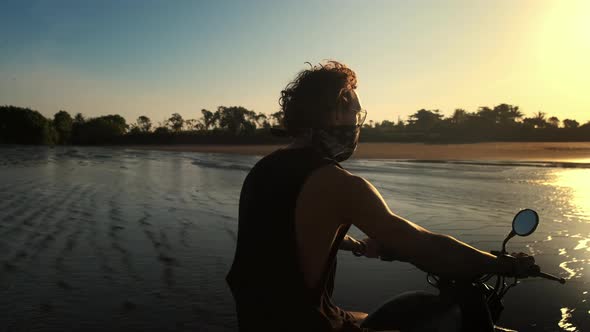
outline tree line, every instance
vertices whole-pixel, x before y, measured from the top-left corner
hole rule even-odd
[[[202,109],[200,119],[184,119],[179,113],[173,113],[167,120],[154,124],[148,116],[139,116],[134,123],[129,123],[120,115],[109,115],[87,118],[80,113],[73,115],[63,110],[56,112],[51,120],[35,110],[10,105],[0,107],[0,144],[66,144],[83,145],[116,144],[208,143],[261,143],[285,140],[273,137],[270,129],[279,125],[282,120],[282,113],[278,112],[270,115],[255,112],[240,106],[220,106],[214,111]]]
[[[282,111],[268,115],[249,110],[241,106],[220,106],[214,111],[202,109],[198,119],[184,119],[179,113],[173,113],[167,120],[154,124],[148,116],[140,116],[132,124],[118,114],[87,118],[80,113],[71,116],[67,111],[61,110],[49,120],[33,109],[14,106],[0,106],[0,144],[69,144],[82,145],[115,144],[247,144],[286,143],[288,138],[273,135],[273,128],[280,127],[283,119]],[[425,142],[434,143],[500,141],[590,141],[590,122],[582,124],[572,118],[562,120],[542,112],[538,112],[526,118],[517,105],[501,104],[494,107],[481,107],[472,113],[462,109],[455,109],[451,116],[446,117],[438,110],[419,109],[405,120],[375,122],[371,120],[362,126],[361,141],[384,142]]]
[[[582,124],[573,119],[560,119],[540,111],[527,118],[517,105],[500,104],[494,107],[479,107],[475,112],[469,112],[463,109],[455,109],[451,116],[446,117],[437,109],[433,110],[421,109],[410,115],[406,121],[400,119],[396,122],[386,120],[379,123],[370,122],[364,126],[363,137],[365,141],[427,142],[434,143],[501,141],[590,141],[590,121]]]

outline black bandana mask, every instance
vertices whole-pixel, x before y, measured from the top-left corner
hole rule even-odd
[[[356,149],[358,141],[360,130],[359,126],[353,125],[343,125],[339,126],[334,126],[323,128],[319,128],[309,129],[307,136],[309,143],[316,148],[323,154],[330,158],[340,162],[347,160],[353,154]]]

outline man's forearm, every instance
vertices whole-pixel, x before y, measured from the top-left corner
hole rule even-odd
[[[412,263],[423,270],[443,276],[452,277],[472,277],[490,273],[496,273],[505,274],[511,272],[513,267],[508,261],[500,260],[493,255],[477,249],[450,236],[439,234],[430,234],[429,245],[419,253]]]
[[[507,260],[499,260],[495,256],[475,248],[450,236],[425,231],[418,237],[402,246],[397,245],[393,242],[380,243],[380,248],[381,256],[387,258],[387,260],[393,259],[408,262],[416,266],[424,271],[451,278],[469,278],[490,273],[496,273],[505,274],[511,272],[514,266]]]

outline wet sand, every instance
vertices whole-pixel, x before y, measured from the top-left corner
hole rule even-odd
[[[420,160],[485,160],[508,161],[554,161],[577,162],[590,162],[590,142],[493,142],[489,143],[451,144],[399,143],[361,143],[353,157],[367,159],[397,159]],[[282,145],[146,145],[142,146],[132,146],[132,148],[155,150],[193,152],[226,153],[252,155],[264,155],[284,146]]]

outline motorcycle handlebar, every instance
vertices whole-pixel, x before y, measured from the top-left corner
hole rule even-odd
[[[566,282],[567,281],[563,278],[557,277],[547,273],[541,272],[539,272],[532,275],[530,276],[540,277],[559,282],[561,284],[565,284]]]
[[[565,284],[566,280],[563,278],[558,277],[553,275],[536,270],[536,271],[530,273],[529,276],[534,277],[539,277],[559,282],[561,284]],[[392,257],[382,256],[379,258],[384,261],[392,261],[396,260]],[[498,256],[502,253],[499,251],[491,250],[491,254]]]

